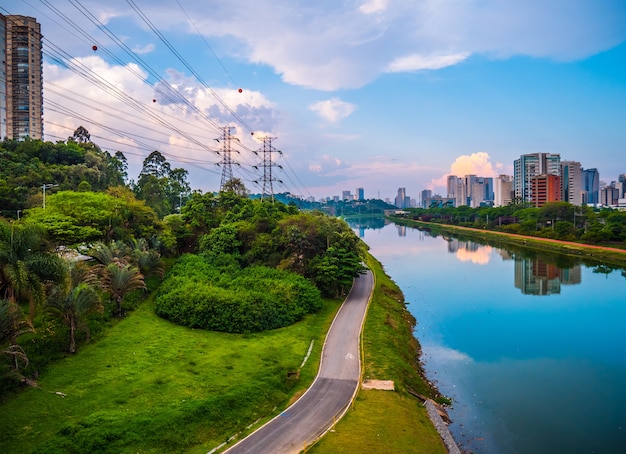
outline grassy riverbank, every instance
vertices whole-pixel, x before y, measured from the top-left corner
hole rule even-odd
[[[251,335],[235,335],[190,329],[172,324],[155,316],[153,302],[148,300],[94,343],[84,346],[77,355],[54,364],[39,380],[40,388],[33,388],[10,398],[0,406],[0,443],[3,453],[102,452],[180,452],[205,453],[219,445],[254,421],[260,423],[295,399],[312,381],[317,372],[324,337],[339,306],[337,301],[326,301],[321,312],[287,328]],[[419,345],[411,333],[415,321],[404,306],[402,293],[384,272],[380,263],[370,256],[368,265],[376,275],[376,288],[366,319],[363,336],[364,356],[364,378],[395,381],[396,391],[361,390],[351,410],[311,451],[320,453],[363,452],[407,452],[442,453],[446,452],[421,403],[409,391],[437,398],[421,374],[418,361]],[[289,372],[297,371],[313,339],[313,350],[298,379],[288,378]]]
[[[390,453],[445,453],[446,449],[419,400],[411,395],[410,391],[442,400],[424,378],[419,363],[419,345],[413,334],[415,320],[405,307],[403,295],[398,287],[385,273],[380,263],[370,256],[367,264],[375,274],[376,284],[374,294],[367,315],[363,333],[364,363],[364,379],[394,380],[396,391],[360,390],[352,408],[335,426],[335,430],[328,433],[307,452],[322,454],[327,453],[381,452]]]
[[[626,267],[626,250],[608,247],[536,237],[459,226],[395,218],[388,218],[396,223],[409,226],[421,227],[438,234],[453,233],[459,236],[474,240],[534,250],[544,252],[562,254],[572,257],[576,257],[587,263],[598,263],[614,265],[620,267]]]

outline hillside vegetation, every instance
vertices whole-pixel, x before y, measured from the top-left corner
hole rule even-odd
[[[341,297],[351,287],[352,279],[361,272],[365,246],[344,222],[317,212],[300,212],[296,207],[269,200],[250,199],[243,183],[236,179],[228,181],[217,194],[191,190],[185,170],[174,168],[158,150],[147,155],[137,181],[129,184],[124,154],[106,152],[90,141],[89,132],[79,127],[71,138],[55,143],[32,140],[0,142],[0,200],[3,216],[0,221],[0,398],[38,381],[49,364],[76,353],[92,339],[100,339],[156,290],[156,314],[178,324],[215,331],[252,333],[288,326],[321,309],[321,297]]]

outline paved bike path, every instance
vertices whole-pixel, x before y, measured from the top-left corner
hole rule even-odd
[[[336,316],[327,335],[322,354],[320,369],[315,380],[309,389],[292,405],[266,424],[224,452],[230,454],[285,454],[298,453],[311,444],[329,429],[343,414],[350,404],[358,388],[360,377],[360,334],[368,304],[373,288],[373,276],[370,270],[356,279],[350,292]]]

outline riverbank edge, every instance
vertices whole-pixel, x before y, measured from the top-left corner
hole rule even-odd
[[[451,401],[441,394],[434,383],[427,379],[421,360],[421,347],[415,335],[416,319],[407,309],[402,291],[385,271],[383,265],[375,257],[368,253],[365,262],[374,275],[374,286],[361,334],[361,358],[362,364],[361,383],[365,380],[391,380],[394,384],[394,391],[367,390],[360,386],[353,402],[345,416],[328,432],[306,451],[313,453],[339,453],[358,452],[358,447],[366,447],[372,452],[456,453],[460,452],[446,425],[445,405]],[[409,422],[400,416],[407,407],[417,411],[419,422]],[[402,440],[392,437],[385,438],[383,432],[391,427],[400,428]],[[379,415],[371,405],[384,406],[384,415]],[[371,403],[372,393],[377,393],[376,404]]]
[[[418,322],[408,309],[402,291],[384,269],[384,265],[368,252],[368,259],[367,263],[374,276],[374,285],[370,305],[375,301],[377,289],[383,290],[377,282],[382,282],[381,274],[401,293],[401,298],[397,302],[404,315],[403,319],[410,333],[410,339],[409,343],[415,345],[415,357],[411,364],[418,374],[423,383],[429,390],[428,396],[424,396],[417,393],[409,385],[405,391],[422,403],[431,422],[441,439],[447,450],[451,454],[460,454],[460,450],[448,428],[449,418],[444,406],[451,403],[449,399],[441,394],[436,385],[427,378],[421,359],[422,355],[421,345],[415,333],[415,329]],[[361,384],[363,381],[366,373],[365,350],[364,343],[366,339],[366,324],[364,323],[362,335],[362,353],[363,363]]]
[[[397,224],[414,227],[421,226],[436,232],[447,232],[464,235],[473,239],[479,239],[492,243],[516,246],[543,252],[549,252],[562,254],[572,257],[576,257],[588,261],[613,265],[626,268],[626,250],[616,248],[578,243],[510,233],[445,224],[436,223],[392,217],[386,217],[386,219]]]

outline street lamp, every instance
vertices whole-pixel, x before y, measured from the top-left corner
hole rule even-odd
[[[45,210],[46,206],[46,189],[50,189],[50,188],[58,186],[58,184],[44,184],[42,185],[43,195],[43,210]]]

